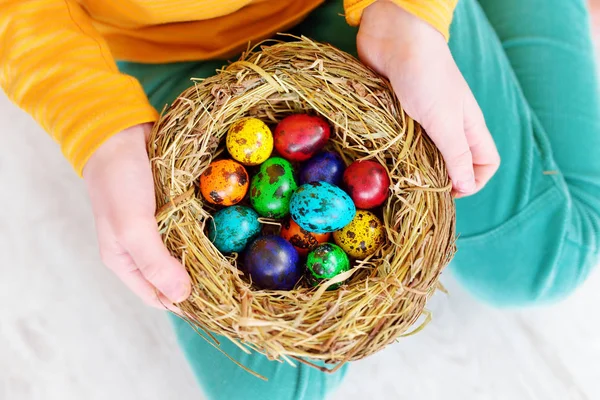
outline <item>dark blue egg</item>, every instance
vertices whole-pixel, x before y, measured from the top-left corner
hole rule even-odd
[[[244,263],[244,268],[250,276],[254,284],[261,289],[282,290],[291,290],[299,280],[302,274],[301,267],[299,261],[299,256],[295,248],[286,240],[278,236],[269,235],[257,239],[251,243],[246,253]]]
[[[341,157],[338,153],[331,151],[325,151],[316,155],[303,164],[298,176],[300,186],[301,185],[307,183],[322,181],[338,186],[342,181],[345,165]]]

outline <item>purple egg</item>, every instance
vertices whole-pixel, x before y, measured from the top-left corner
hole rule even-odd
[[[252,242],[247,251],[245,257],[244,268],[249,274],[254,284],[261,289],[282,290],[291,290],[299,280],[302,274],[301,267],[299,261],[299,256],[295,248],[286,240],[278,236],[269,235],[259,238]]]
[[[345,169],[345,165],[342,159],[338,153],[331,151],[325,151],[320,153],[319,153],[304,163],[298,175],[300,185],[307,183],[323,181],[331,184],[337,186],[341,183]]]

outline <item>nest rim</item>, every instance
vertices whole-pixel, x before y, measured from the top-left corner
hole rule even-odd
[[[163,112],[150,137],[149,152],[155,183],[159,229],[170,252],[184,264],[192,279],[192,296],[178,305],[184,319],[204,338],[219,349],[215,333],[229,339],[244,351],[256,350],[271,359],[295,364],[297,360],[331,373],[347,362],[363,358],[380,350],[400,337],[417,332],[430,320],[430,314],[425,308],[426,302],[439,287],[439,275],[455,254],[455,213],[450,182],[441,155],[419,125],[404,112],[388,81],[346,53],[330,45],[294,37],[287,41],[266,41],[248,50],[239,60],[224,67],[213,77],[198,79]],[[205,235],[205,225],[214,209],[197,194],[196,182],[208,163],[226,154],[223,144],[229,125],[242,117],[253,116],[274,123],[283,116],[304,110],[322,115],[332,126],[331,147],[338,151],[346,163],[358,159],[375,159],[385,166],[392,182],[389,197],[382,209],[386,241],[376,254],[354,262],[354,268],[314,288],[302,287],[289,291],[258,290],[251,286],[237,267],[237,255],[223,256]],[[277,221],[261,217],[260,224],[277,225]],[[325,290],[343,281],[347,281],[337,290]],[[316,359],[335,366],[331,368],[316,364]],[[422,316],[423,325],[413,328]]]

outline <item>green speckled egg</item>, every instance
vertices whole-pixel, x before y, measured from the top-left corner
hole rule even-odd
[[[297,188],[297,185],[292,165],[285,159],[278,157],[271,157],[261,165],[259,171],[252,179],[250,189],[250,200],[252,207],[256,210],[258,214],[264,217],[282,218],[289,214],[290,202],[291,196]]]
[[[350,269],[350,262],[348,257],[344,251],[337,245],[330,243],[325,243],[318,246],[310,252],[307,258],[306,265],[307,269],[306,273],[308,282],[313,286],[318,285],[321,281],[330,279]],[[332,289],[339,287],[341,283],[329,287]]]

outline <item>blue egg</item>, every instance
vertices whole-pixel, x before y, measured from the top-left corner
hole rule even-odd
[[[208,222],[208,236],[219,251],[226,254],[236,252],[241,252],[252,239],[260,233],[261,225],[258,220],[259,215],[249,207],[237,205],[221,209],[214,214],[213,220]]]
[[[300,184],[323,181],[337,186],[342,182],[345,165],[341,157],[338,153],[331,151],[325,151],[316,155],[304,163],[298,175],[298,179]]]
[[[292,197],[290,205],[290,213],[293,220],[303,229],[312,232],[321,233],[332,232],[341,229],[352,221],[356,212],[356,208],[351,198],[344,191],[337,187],[326,182],[313,182],[302,185],[298,188]]]
[[[253,284],[262,289],[279,290],[292,290],[302,275],[302,269],[299,262],[299,256],[295,248],[287,241],[279,236],[269,235],[257,239],[251,243],[246,253],[244,261],[244,269],[251,277]]]

